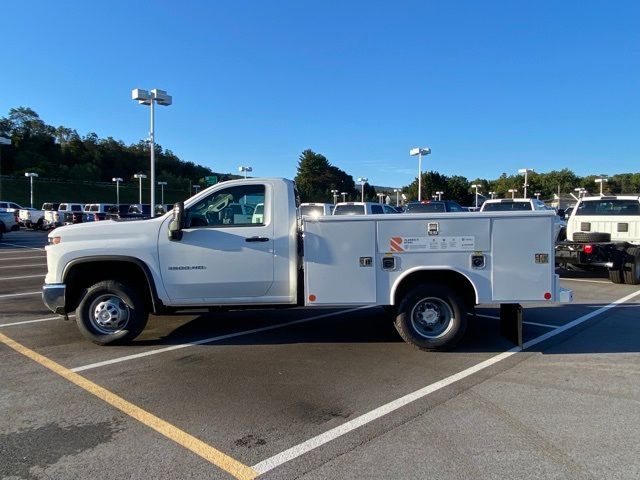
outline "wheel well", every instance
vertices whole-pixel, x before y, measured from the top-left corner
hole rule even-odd
[[[393,300],[394,304],[398,305],[403,297],[411,290],[418,285],[426,283],[435,283],[449,287],[461,295],[463,300],[468,308],[472,308],[476,303],[476,293],[474,288],[469,279],[460,273],[450,270],[421,270],[410,274],[403,279],[396,289]]]
[[[151,285],[142,267],[131,261],[119,260],[93,260],[72,265],[64,275],[64,282],[67,288],[65,298],[65,308],[67,312],[73,311],[78,305],[85,290],[91,286],[101,281],[108,280],[118,281],[136,290],[144,300],[149,311],[155,311]]]

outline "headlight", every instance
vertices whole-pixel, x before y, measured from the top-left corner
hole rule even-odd
[[[52,237],[48,237],[48,241],[49,245],[56,245],[60,243],[61,241],[61,237],[59,236],[54,236]]]

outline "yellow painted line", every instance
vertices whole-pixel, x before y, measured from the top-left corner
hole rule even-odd
[[[102,400],[131,417],[206,460],[240,480],[250,480],[258,477],[258,472],[220,451],[169,423],[76,373],[24,346],[1,333],[0,334],[0,342],[41,365]]]

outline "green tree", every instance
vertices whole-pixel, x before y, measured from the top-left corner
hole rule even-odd
[[[303,151],[299,157],[297,172],[295,179],[301,198],[303,202],[328,202],[332,201],[333,196],[330,190],[335,189],[341,192],[347,192],[351,198],[356,192],[353,178],[338,168],[330,164],[326,157],[309,149]]]

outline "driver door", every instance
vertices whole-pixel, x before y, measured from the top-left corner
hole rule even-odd
[[[182,240],[171,241],[161,232],[159,239],[159,255],[162,279],[167,293],[174,304],[195,304],[199,303],[228,304],[247,302],[251,299],[266,296],[274,281],[274,231],[272,217],[266,213],[271,211],[266,185],[257,183],[233,186],[217,190],[185,209]],[[265,215],[259,216],[247,214],[259,204],[265,204]],[[170,218],[162,225],[165,232]]]

